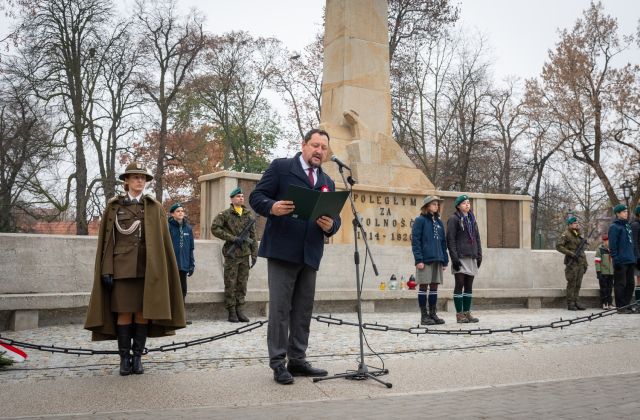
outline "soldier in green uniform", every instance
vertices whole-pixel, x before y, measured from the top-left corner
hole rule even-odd
[[[225,241],[223,248],[224,261],[225,306],[228,311],[228,322],[250,322],[242,309],[245,303],[249,271],[255,264],[257,260],[257,245],[255,225],[255,215],[251,210],[244,206],[244,196],[240,188],[236,188],[230,193],[231,203],[229,208],[219,213],[215,218],[211,226],[211,231],[214,236]],[[248,261],[251,256],[251,263]]]
[[[567,228],[560,237],[555,248],[564,255],[565,275],[567,281],[566,296],[568,310],[584,310],[586,308],[578,302],[578,298],[583,276],[587,269],[587,262],[585,252],[587,242],[580,234],[580,226],[575,216],[570,216],[567,220]]]

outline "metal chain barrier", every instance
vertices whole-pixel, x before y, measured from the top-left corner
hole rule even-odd
[[[488,328],[447,330],[417,326],[408,328],[395,327],[377,323],[363,323],[362,328],[367,330],[387,332],[392,331],[420,335],[428,334],[437,335],[487,335],[497,333],[524,333],[547,328],[560,329],[585,322],[589,322],[616,314],[621,310],[633,308],[640,308],[640,301],[620,308],[602,311],[581,317],[570,319],[561,319],[548,324],[510,327],[511,328],[494,329]],[[167,344],[152,348],[145,348],[144,353],[174,351],[215,341],[237,335],[244,334],[264,326],[269,321],[257,321],[236,329],[224,332],[217,335],[182,342]],[[118,354],[118,350],[100,350],[35,344],[19,341],[4,337],[0,333],[0,342],[22,348],[54,353],[61,353],[82,356],[113,354]],[[317,321],[329,325],[343,325],[359,327],[359,323],[343,320],[332,316],[317,315],[311,317]]]
[[[233,330],[224,332],[217,335],[181,342],[168,344],[149,349],[145,348],[143,354],[147,354],[151,352],[167,352],[207,343],[233,336],[243,334],[252,331],[261,327],[267,323],[267,321],[257,321]],[[86,355],[118,354],[118,350],[101,350],[78,348],[70,348],[51,345],[40,345],[23,342],[3,337],[0,334],[0,342],[22,348],[54,353],[62,353],[80,356],[80,355]]]
[[[567,327],[585,322],[589,322],[616,314],[621,310],[636,308],[640,308],[640,301],[620,308],[607,310],[580,317],[569,319],[561,319],[547,324],[523,326],[521,325],[508,328],[490,329],[492,328],[464,329],[458,329],[452,330],[422,327],[419,325],[415,327],[405,328],[396,327],[377,323],[362,323],[362,329],[367,330],[387,332],[391,331],[408,333],[418,335],[430,334],[435,335],[487,335],[497,333],[522,333],[549,328],[554,329]],[[327,326],[336,325],[343,325],[359,327],[360,323],[344,320],[330,316],[317,315],[311,317],[319,322],[327,324]]]

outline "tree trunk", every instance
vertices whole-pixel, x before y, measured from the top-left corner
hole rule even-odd
[[[161,123],[159,137],[158,152],[155,175],[155,192],[156,200],[162,203],[163,199],[163,184],[164,162],[166,151],[168,109],[165,108],[161,110]]]

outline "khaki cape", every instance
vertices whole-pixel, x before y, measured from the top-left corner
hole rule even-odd
[[[143,317],[149,320],[149,337],[173,335],[175,330],[186,326],[183,300],[178,270],[170,235],[162,207],[157,201],[148,195],[144,195],[145,212],[144,223],[145,240],[147,253],[143,305]],[[110,311],[110,293],[104,291],[101,281],[102,254],[108,239],[113,241],[116,214],[119,207],[119,197],[115,197],[109,201],[100,225],[94,272],[94,281],[84,328],[92,331],[92,341],[116,339],[116,314]]]

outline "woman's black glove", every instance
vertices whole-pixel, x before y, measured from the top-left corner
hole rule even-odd
[[[461,267],[461,262],[458,260],[452,260],[452,267],[454,271],[459,271]]]
[[[482,261],[482,257],[480,257],[476,259],[478,269],[479,268],[480,268]]]
[[[101,282],[103,286],[107,291],[111,291],[111,290],[113,286],[113,275],[111,274],[105,274],[101,275]]]

